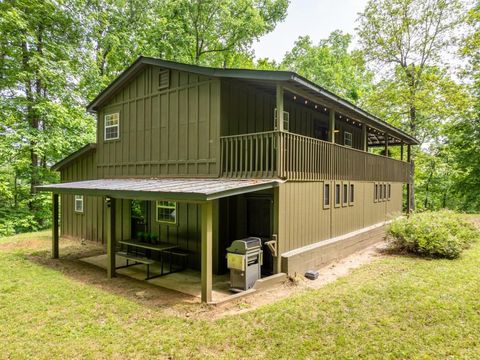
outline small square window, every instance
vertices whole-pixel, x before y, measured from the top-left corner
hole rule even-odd
[[[341,202],[341,185],[339,184],[335,184],[335,205],[336,207],[340,206]]]
[[[330,206],[330,184],[326,183],[324,185],[324,208],[329,208]]]
[[[157,222],[173,224],[176,224],[177,214],[177,206],[176,202],[170,201],[157,201],[156,204],[156,218]]]
[[[83,213],[84,211],[84,199],[83,195],[75,195],[74,198],[74,206],[75,212],[79,213]]]
[[[343,206],[349,205],[348,204],[348,185],[349,184],[345,183],[343,185]]]
[[[348,147],[352,147],[353,145],[353,137],[351,132],[344,131],[344,145]]]
[[[109,114],[105,115],[104,120],[104,131],[105,129],[104,138],[106,140],[110,140],[119,139],[119,113],[111,113],[113,114]]]

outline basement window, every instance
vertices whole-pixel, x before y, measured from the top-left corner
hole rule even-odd
[[[385,184],[383,184],[383,200],[386,201],[387,199],[387,185]]]
[[[348,204],[348,183],[344,183],[343,186],[343,206],[347,206]]]
[[[340,206],[341,200],[341,188],[340,184],[335,184],[335,205],[336,207]]]
[[[349,192],[350,197],[349,201],[349,205],[353,205],[354,204],[355,196],[355,189],[354,184],[350,184],[350,194]]]
[[[283,130],[288,131],[290,131],[289,127],[290,121],[289,116],[289,112],[285,111],[283,111]],[[275,108],[274,111],[274,122],[275,130],[278,130],[277,112],[277,108]]]
[[[326,183],[324,185],[324,208],[329,208],[330,206],[330,184]]]
[[[157,201],[156,204],[156,220],[161,223],[176,224],[177,220],[177,203],[172,201]]]
[[[104,120],[105,120],[104,139],[106,140],[110,140],[119,139],[119,113],[117,112],[118,113],[106,114]]]
[[[374,185],[374,202],[377,202],[379,198],[378,188],[378,184],[376,182]]]
[[[75,212],[79,213],[83,213],[84,211],[84,199],[83,195],[75,195],[74,198],[74,206]]]
[[[158,89],[161,90],[166,89],[170,87],[170,73],[168,69],[167,70],[163,70],[159,72],[159,84]]]
[[[344,135],[344,146],[351,147],[353,146],[353,137],[351,132],[346,132],[345,130]]]
[[[388,184],[388,200],[390,200],[391,196],[391,184]]]

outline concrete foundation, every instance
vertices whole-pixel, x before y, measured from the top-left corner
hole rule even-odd
[[[281,255],[281,262],[282,272],[292,276],[299,275],[303,275],[308,269],[318,269],[323,267],[334,261],[337,261],[380,241],[384,240],[385,236],[385,227],[386,223],[382,223],[334,238],[322,241],[314,244],[290,251]]]

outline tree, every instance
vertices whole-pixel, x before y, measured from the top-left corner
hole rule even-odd
[[[291,51],[286,54],[282,62],[282,67],[295,71],[323,87],[337,94],[350,100],[355,103],[359,103],[367,91],[369,91],[373,75],[366,67],[362,52],[357,51],[350,52],[349,47],[351,43],[351,35],[342,33],[341,31],[336,31],[331,33],[327,39],[319,41],[318,45],[313,45],[309,36],[299,37]]]

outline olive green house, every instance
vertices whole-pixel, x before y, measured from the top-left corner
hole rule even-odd
[[[116,275],[115,254],[121,244],[141,235],[166,244],[171,244],[185,253],[186,267],[201,270],[202,301],[211,302],[212,274],[227,273],[226,250],[233,240],[252,236],[261,238],[264,244],[262,272],[266,275],[281,273],[302,274],[308,269],[314,269],[377,241],[385,223],[402,213],[404,189],[409,200],[412,175],[410,148],[419,143],[416,139],[293,72],[211,68],[140,57],[88,105],[88,110],[97,116],[97,139],[53,166],[61,175],[61,183],[41,186],[41,190],[53,192],[53,256],[58,257],[59,230],[62,236],[101,242],[106,245],[109,278]],[[396,159],[389,156],[393,146],[401,148]],[[374,154],[371,149],[380,147],[382,155]]]

